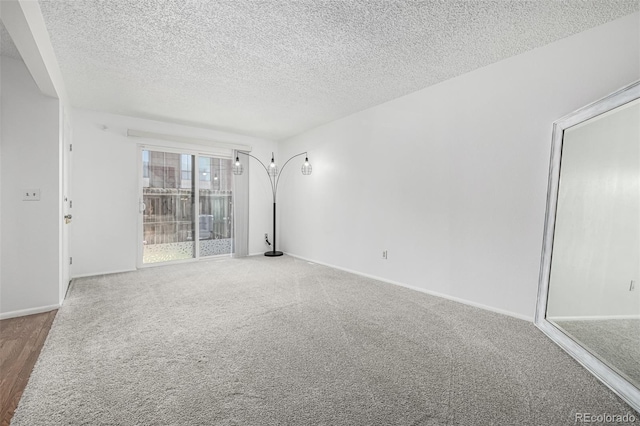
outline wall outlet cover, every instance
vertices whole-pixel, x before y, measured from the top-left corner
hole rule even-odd
[[[31,188],[29,189],[25,189],[22,191],[23,195],[23,201],[39,201],[40,199],[40,189],[38,188]]]

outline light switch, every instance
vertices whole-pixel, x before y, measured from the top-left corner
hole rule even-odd
[[[23,201],[39,201],[40,199],[40,189],[38,188],[32,188],[30,189],[25,189],[21,192],[23,192]]]

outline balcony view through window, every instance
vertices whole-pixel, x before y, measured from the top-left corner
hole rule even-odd
[[[232,251],[233,201],[231,159],[189,154],[142,150],[143,169],[142,173],[143,215],[143,264],[154,263],[230,254]],[[196,198],[199,206],[195,210]]]

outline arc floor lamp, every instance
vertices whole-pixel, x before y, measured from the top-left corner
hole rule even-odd
[[[307,152],[297,154],[289,158],[280,169],[276,165],[273,153],[270,164],[267,166],[256,157],[245,151],[237,151],[257,160],[264,168],[269,178],[271,184],[273,197],[273,241],[272,250],[265,252],[265,256],[273,257],[278,256],[282,256],[284,252],[276,250],[276,197],[279,180],[281,173],[289,162],[294,158],[304,155],[305,156],[305,160],[301,168],[302,175],[310,175],[312,171],[312,167],[309,162]],[[243,167],[237,155],[233,167],[233,173],[240,176],[243,172]]]

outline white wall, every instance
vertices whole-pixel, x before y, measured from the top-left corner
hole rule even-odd
[[[600,115],[584,123],[565,130],[562,148],[562,161],[548,300],[547,315],[554,318],[565,317],[640,316],[640,288],[630,292],[630,280],[640,281],[640,99],[608,113]]]
[[[42,95],[22,61],[2,56],[1,65],[1,139],[0,143],[1,157],[1,253],[0,318],[39,312],[58,307],[59,273],[60,189],[59,100]],[[22,201],[22,191],[28,188],[39,188],[41,192],[41,201]]]
[[[73,218],[70,245],[74,261],[71,273],[74,277],[132,270],[136,268],[138,236],[138,200],[139,196],[137,164],[137,143],[154,144],[152,140],[127,137],[126,132],[130,129],[231,143],[245,144],[253,147],[252,154],[267,160],[276,148],[275,142],[235,134],[156,121],[78,109],[73,110]],[[249,253],[264,252],[264,232],[271,232],[271,192],[266,174],[261,175],[258,163],[252,163],[250,178],[250,232]]]
[[[341,119],[285,141],[279,146],[282,158],[307,149],[314,169],[312,176],[284,175],[279,199],[282,249],[293,255],[344,268],[532,319],[536,300],[545,211],[552,122],[566,114],[640,78],[639,17],[637,13]],[[382,250],[388,250],[388,260],[381,259]]]

